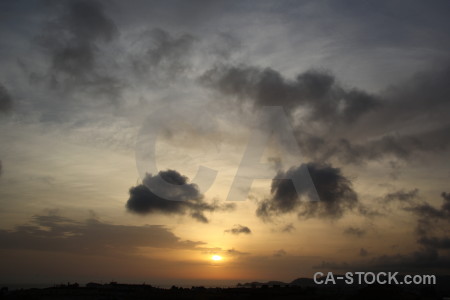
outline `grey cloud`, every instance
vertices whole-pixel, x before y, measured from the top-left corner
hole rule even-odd
[[[426,202],[418,203],[414,202],[404,209],[413,213],[418,217],[415,232],[417,236],[417,243],[430,251],[436,251],[439,249],[450,249],[450,238],[447,231],[442,229],[448,228],[450,220],[450,198],[448,193],[444,192],[441,195],[443,203],[439,209]]]
[[[341,218],[346,211],[351,210],[359,205],[357,195],[353,190],[351,181],[342,174],[340,168],[335,168],[330,165],[322,165],[313,163],[309,163],[307,166],[312,179],[320,199],[318,202],[311,202],[301,201],[301,196],[306,191],[298,191],[299,196],[290,179],[280,179],[283,178],[296,178],[299,174],[301,166],[297,168],[293,167],[286,172],[279,172],[274,178],[272,182],[271,191],[272,195],[270,199],[266,199],[260,202],[256,213],[260,217],[264,219],[274,215],[292,212],[296,212],[299,217],[309,218],[313,217],[324,218]]]
[[[40,46],[49,57],[51,66],[46,78],[52,88],[61,88],[66,91],[91,92],[98,95],[102,95],[114,100],[119,96],[123,83],[103,70],[104,66],[100,66],[99,61],[104,58],[102,46],[112,41],[118,34],[117,27],[105,12],[103,3],[98,1],[70,0],[56,4],[56,12],[57,16],[50,20],[37,40]]]
[[[378,210],[360,203],[359,204],[357,207],[357,212],[362,216],[364,216],[370,218],[382,216],[384,215],[378,211]]]
[[[133,254],[140,247],[168,248],[179,249],[194,249],[195,247],[204,244],[201,242],[183,241],[164,226],[158,225],[133,226],[108,224],[92,218],[82,222],[77,221],[53,214],[47,215],[35,215],[29,224],[24,224],[16,227],[12,230],[0,230],[0,248],[7,249],[17,249],[64,252],[76,253],[88,255],[104,255],[115,254],[126,255]]]
[[[293,224],[291,222],[290,224],[286,224],[288,225],[282,227],[281,230],[281,232],[284,232],[289,233],[295,230],[295,228]]]
[[[344,163],[359,164],[388,157],[398,158],[402,160],[409,160],[415,153],[443,151],[450,145],[449,129],[450,125],[447,120],[450,92],[447,84],[450,74],[450,68],[446,67],[416,74],[411,80],[397,84],[377,95],[372,95],[361,90],[344,87],[334,76],[327,72],[314,70],[301,73],[294,79],[287,79],[274,69],[239,65],[240,66],[219,65],[200,76],[200,82],[224,95],[239,105],[249,105],[255,107],[266,105],[276,105],[283,106],[291,119],[299,145],[303,153],[315,161],[329,161],[334,158]],[[427,126],[407,133],[399,133],[397,129],[415,125],[420,119]],[[310,123],[321,125],[320,130],[311,129]],[[302,113],[302,118],[298,119],[299,108]]]
[[[437,219],[448,220],[450,217],[450,198],[448,193],[444,192],[441,195],[443,202],[440,208],[436,208],[426,202],[417,204],[415,203],[411,206],[404,209],[410,211],[414,213],[420,217],[430,220]]]
[[[369,142],[357,143],[352,142],[346,138],[338,140],[334,145],[327,149],[329,156],[336,155],[342,162],[347,163],[361,164],[366,161],[380,159],[389,155],[403,159],[409,158],[412,149],[419,146],[420,144],[419,140],[415,137],[392,135],[387,135]]]
[[[379,104],[379,100],[366,92],[355,89],[347,89],[340,85],[331,74],[323,71],[312,70],[300,74],[293,80],[286,79],[278,72],[269,68],[262,69],[250,66],[218,66],[206,72],[201,76],[200,81],[206,86],[211,87],[226,95],[238,97],[240,101],[248,101],[257,106],[270,105],[268,106],[279,105],[284,107],[291,112],[299,107],[303,107],[311,111],[309,120],[320,120],[328,123],[339,121],[346,123],[354,122],[362,115],[376,108]]]
[[[421,152],[435,152],[445,150],[450,143],[447,132],[450,128],[448,125],[443,127],[428,130],[418,133],[406,135],[392,134],[388,134],[368,142],[352,142],[347,139],[341,139],[326,149],[328,157],[335,155],[344,163],[349,163],[360,164],[369,160],[375,160],[384,158],[389,156],[405,160],[410,159],[413,154]]]
[[[358,165],[366,163],[367,161],[380,160],[384,158],[397,158],[405,161],[411,159],[414,154],[427,152],[431,153],[446,150],[450,144],[450,139],[448,133],[450,126],[446,125],[437,128],[425,130],[419,133],[414,133],[401,135],[396,133],[388,133],[379,137],[371,138],[368,142],[367,137],[370,137],[370,131],[366,132],[364,140],[344,138],[339,134],[339,131],[332,133],[328,136],[314,136],[304,133],[300,129],[296,129],[297,139],[303,153],[311,157],[318,161],[328,161],[334,158],[345,164],[354,164]],[[375,127],[379,126],[374,124]]]
[[[12,98],[10,94],[6,88],[0,82],[0,112],[7,112],[11,110],[12,106]]]
[[[49,23],[47,28],[48,32],[43,36],[41,42],[43,47],[47,48],[51,53],[52,57],[52,68],[56,71],[62,72],[75,77],[82,77],[89,73],[94,71],[95,65],[95,58],[97,50],[95,43],[98,41],[103,41],[108,42],[117,34],[117,30],[112,20],[107,17],[103,10],[103,6],[100,2],[92,1],[77,0],[75,1],[66,1],[61,8],[61,15]]]
[[[447,83],[450,79],[450,66],[448,61],[443,61],[439,67],[435,67],[431,70],[419,72],[413,75],[409,80],[393,85],[381,93],[382,105],[365,119],[358,127],[352,129],[356,138],[350,139],[342,138],[333,145],[328,151],[339,156],[345,162],[358,163],[390,156],[406,160],[411,158],[413,154],[423,152],[436,152],[448,149],[450,142],[450,138],[448,134],[450,127],[447,116],[450,109],[450,89]],[[405,128],[414,127],[418,122],[424,125],[420,128],[408,133],[398,133],[398,128]],[[365,137],[366,141],[362,140],[358,141],[358,137]],[[369,142],[366,137],[373,137]]]
[[[233,228],[225,230],[225,232],[230,233],[235,235],[244,234],[251,234],[252,232],[250,228],[249,227],[238,224],[237,224],[233,226]]]
[[[208,223],[209,221],[205,216],[202,211],[195,211],[190,214],[190,216],[194,219],[195,219],[200,222],[204,223]],[[209,209],[209,208],[207,209],[211,211],[213,209]]]
[[[384,201],[387,202],[398,201],[405,202],[409,202],[415,200],[418,196],[419,191],[418,189],[414,189],[410,191],[406,191],[402,190],[391,193],[389,193],[384,196]]]
[[[336,159],[343,163],[361,164],[369,160],[376,160],[391,156],[402,159],[410,159],[414,153],[422,151],[440,151],[448,148],[450,141],[446,119],[449,93],[447,82],[450,74],[448,64],[442,63],[444,67],[415,75],[411,80],[396,85],[376,95],[354,88],[349,88],[335,76],[326,71],[319,69],[306,71],[290,78],[273,69],[255,66],[219,64],[202,75],[200,81],[237,102],[256,106],[265,105],[281,105],[286,108],[295,126],[298,141],[303,153],[309,156],[309,160],[331,162]],[[114,77],[112,70],[133,68],[140,81],[155,77],[154,82],[164,84],[181,74],[195,74],[191,69],[191,53],[203,55],[204,51],[196,46],[214,46],[211,51],[219,53],[223,43],[225,48],[235,49],[239,47],[239,43],[232,34],[218,34],[218,41],[210,43],[210,35],[205,43],[197,43],[197,38],[191,33],[175,34],[171,26],[147,30],[136,38],[135,44],[129,45],[125,60],[115,64],[108,60],[122,46],[115,42],[118,31],[114,22],[107,14],[105,2],[66,1],[57,5],[58,16],[52,19],[39,39],[51,62],[49,81],[58,87],[63,86],[78,92],[89,93],[110,99],[118,99],[127,85],[126,80]],[[397,129],[417,122],[422,119],[426,125],[421,132],[398,133]],[[142,12],[159,8],[170,11],[170,7],[162,4],[144,4],[131,7],[135,14],[142,5]],[[319,123],[321,129],[316,131],[306,126],[308,121]],[[126,28],[124,41],[129,42],[133,35]],[[298,110],[307,111],[306,118],[300,118],[295,114]],[[198,70],[209,67],[211,62],[207,60]],[[223,56],[225,61],[229,54],[224,52]],[[141,85],[133,80],[133,85]],[[103,69],[105,63],[110,66]],[[258,8],[264,10],[264,5]],[[218,7],[213,10],[218,13]]]
[[[357,237],[361,237],[365,235],[366,234],[366,230],[356,227],[355,227],[349,226],[351,227],[348,227],[344,230],[344,234],[355,236]]]
[[[441,238],[435,237],[429,237],[423,236],[418,239],[418,243],[426,247],[429,247],[437,249],[450,249],[450,237],[445,237]]]
[[[199,222],[208,223],[208,219],[204,215],[205,212],[212,212],[218,210],[229,210],[235,207],[232,205],[219,205],[215,203],[210,204],[204,201],[204,197],[198,189],[197,185],[188,182],[188,178],[173,170],[159,171],[159,176],[148,174],[141,184],[130,188],[129,192],[130,196],[125,207],[131,212],[143,215],[155,213],[184,215],[188,214]],[[165,186],[158,186],[158,180],[162,179],[171,184],[170,189]],[[154,194],[148,187],[157,188]]]

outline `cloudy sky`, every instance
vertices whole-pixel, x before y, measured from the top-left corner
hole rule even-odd
[[[450,120],[450,31],[450,2],[444,1],[92,1],[0,1],[0,185],[0,283],[52,283],[56,281],[117,281],[159,283],[204,282],[233,282],[249,280],[286,280],[312,276],[314,272],[371,270],[429,274],[450,274]]]

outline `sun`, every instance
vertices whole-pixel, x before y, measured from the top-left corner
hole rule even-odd
[[[222,257],[218,255],[214,255],[210,258],[215,261],[218,261],[222,260]]]

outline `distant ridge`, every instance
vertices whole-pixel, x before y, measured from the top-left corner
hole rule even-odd
[[[311,286],[315,285],[313,279],[309,278],[298,278],[290,282],[275,281],[261,282],[256,282],[238,283],[237,286],[240,287],[259,287],[266,286],[271,287],[278,286],[282,287],[289,286]]]

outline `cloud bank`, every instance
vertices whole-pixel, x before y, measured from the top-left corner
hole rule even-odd
[[[358,199],[357,195],[353,189],[351,181],[343,175],[340,169],[324,164],[309,163],[307,166],[312,180],[319,196],[319,201],[315,202],[302,201],[302,196],[305,191],[297,191],[290,179],[279,179],[282,178],[294,178],[300,175],[301,166],[292,168],[285,172],[279,172],[272,181],[271,192],[271,198],[260,201],[256,212],[257,216],[263,219],[267,219],[274,215],[296,212],[299,218],[310,218],[315,217],[320,218],[337,219],[342,217],[347,211],[351,211],[358,206]]]

